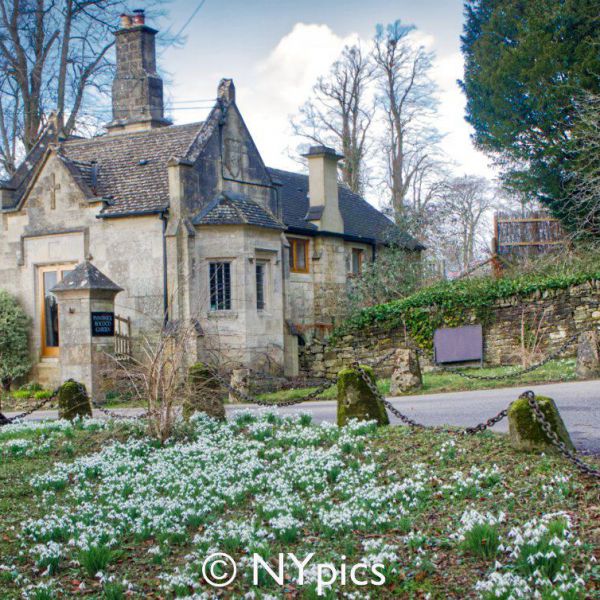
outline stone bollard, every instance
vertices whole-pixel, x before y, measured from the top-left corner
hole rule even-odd
[[[344,369],[338,373],[337,394],[337,420],[338,426],[345,426],[350,419],[355,418],[359,420],[376,420],[379,425],[389,425],[389,419],[384,405],[374,394],[356,369]],[[376,386],[376,380],[373,370],[368,366],[361,366]]]
[[[535,419],[527,398],[519,398],[512,405],[508,412],[509,430],[510,441],[513,448],[523,451],[545,451],[556,450],[546,435],[541,426]],[[555,403],[551,398],[540,396],[535,396],[542,412],[554,431],[570,450],[574,450],[573,444]]]
[[[576,372],[578,378],[585,379],[591,379],[600,377],[600,348],[598,332],[595,330],[581,333],[578,340]]]
[[[233,370],[231,375],[230,386],[236,390],[240,391],[242,394],[249,395],[249,387],[250,373],[249,369],[240,368]],[[229,394],[229,403],[243,403],[244,400],[231,392]]]
[[[204,412],[209,416],[221,420],[225,420],[225,410],[221,385],[210,369],[204,363],[196,363],[190,367],[188,375],[188,390],[182,406],[182,413],[184,420],[188,420],[196,412]]]
[[[63,383],[58,392],[58,413],[59,419],[73,420],[78,417],[92,417],[92,406],[87,391],[86,386],[71,379]]]
[[[405,348],[399,348],[394,355],[394,369],[391,376],[390,395],[396,395],[420,388],[422,385],[422,376],[417,353],[413,349]]]

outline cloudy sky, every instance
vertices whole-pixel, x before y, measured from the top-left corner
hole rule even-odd
[[[166,98],[175,109],[171,114],[176,122],[181,123],[202,119],[207,113],[206,108],[192,108],[208,106],[206,100],[215,98],[218,81],[223,77],[233,78],[237,91],[237,101],[259,149],[268,165],[283,168],[297,168],[287,151],[298,143],[291,136],[289,118],[308,97],[317,77],[326,73],[346,43],[359,39],[369,43],[377,23],[387,24],[397,19],[416,26],[419,37],[436,55],[433,75],[439,86],[439,129],[446,134],[443,147],[455,162],[454,172],[494,176],[485,156],[473,148],[469,138],[470,128],[464,120],[464,99],[455,81],[462,76],[463,62],[459,47],[463,16],[462,0],[205,0],[203,4],[185,30],[185,44],[181,47],[168,47],[161,52],[160,62],[166,82]],[[183,27],[200,4],[200,0],[173,0],[168,16],[157,23],[157,28],[175,33]]]

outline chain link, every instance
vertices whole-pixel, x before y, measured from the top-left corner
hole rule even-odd
[[[52,393],[50,397],[44,399],[37,404],[31,408],[19,414],[12,417],[7,417],[0,412],[0,426],[7,425],[19,420],[25,418],[33,413],[48,404],[57,397],[58,393],[58,389]]]
[[[134,420],[146,418],[150,415],[150,411],[146,411],[138,415],[125,415],[105,408],[100,404],[94,401],[91,401],[92,406],[99,411],[109,417],[115,419],[125,419]]]
[[[233,387],[229,382],[216,373],[215,377],[227,390],[239,400],[250,404],[254,404],[271,408],[275,407],[279,408],[291,406],[316,399],[319,396],[328,389],[337,384],[337,377],[326,381],[311,392],[303,397],[291,399],[279,402],[270,402],[258,399],[237,388]]]
[[[139,419],[147,417],[150,414],[148,410],[140,415],[123,415],[102,407],[102,405],[89,398],[86,387],[82,383],[69,380],[76,384],[81,395],[89,399],[91,406],[111,418],[118,419],[127,419],[132,420]]]
[[[579,332],[569,338],[555,351],[536,364],[520,370],[494,376],[479,376],[468,374],[459,370],[452,369],[441,367],[443,371],[454,374],[466,379],[478,381],[492,381],[501,380],[523,375],[536,370],[543,366],[561,354],[579,337]]]
[[[600,480],[600,470],[594,468],[583,461],[561,440],[544,414],[533,391],[529,390],[519,396],[527,400],[536,421],[538,421],[547,438],[560,453],[564,457],[583,473]],[[260,400],[232,386],[223,377],[215,376],[226,389],[238,398],[248,403],[273,408],[278,408],[296,405],[316,398],[327,389],[337,384],[337,377],[323,384],[305,396],[277,403],[272,403]],[[387,410],[402,422],[415,429],[424,429],[429,428],[399,411],[379,390],[376,383],[356,360],[352,366],[359,374],[375,398],[384,405]],[[464,435],[473,435],[489,428],[506,418],[513,402],[507,407],[491,418],[473,427],[468,427],[461,431]],[[59,390],[57,388],[50,397],[43,400],[30,409],[16,416],[9,418],[0,413],[0,426],[7,425],[26,417],[38,410],[56,398]],[[91,401],[92,406],[113,419],[141,419],[149,416],[150,411],[134,416],[123,415],[102,407],[98,403]],[[393,354],[393,352],[375,362],[373,366],[379,365]],[[81,385],[82,394],[86,389]]]
[[[525,391],[519,398],[526,398],[535,418],[540,424],[548,439],[559,451],[565,457],[583,473],[596,478],[600,478],[600,470],[594,468],[583,461],[564,444],[545,417],[537,401],[533,391]],[[411,427],[425,430],[426,426],[415,421],[395,408],[383,395],[378,389],[376,384],[362,366],[355,362],[351,366],[357,370],[364,382],[375,397],[397,418]],[[489,428],[506,418],[513,403],[512,401],[508,406],[496,415],[474,427],[465,428],[462,433],[466,435],[473,435]]]
[[[544,414],[539,404],[533,391],[529,390],[521,394],[520,398],[525,398],[534,415],[535,420],[538,421],[547,438],[552,444],[562,455],[579,469],[583,473],[591,476],[600,480],[600,470],[594,468],[583,461],[571,450],[567,447],[565,443],[561,440]]]
[[[486,430],[487,429],[492,427],[499,422],[506,418],[511,407],[513,403],[512,401],[507,408],[502,410],[498,414],[479,424],[473,427],[468,427],[464,429],[463,434],[468,435],[472,435]]]
[[[357,370],[363,381],[372,393],[393,415],[406,424],[414,428],[425,428],[425,426],[418,423],[406,415],[402,413],[392,405],[390,401],[387,400],[379,390],[375,382],[358,362],[353,362],[352,367]]]
[[[7,417],[0,412],[0,426],[7,425],[27,417],[37,411],[57,398],[59,393],[60,388],[57,388],[50,397],[46,398],[31,408],[17,415],[11,417]],[[101,405],[91,399],[90,401],[93,407],[111,418],[120,419],[141,419],[147,417],[149,414],[149,410],[139,415],[132,416],[120,414],[105,408]],[[77,382],[78,384],[80,393],[88,395],[85,387]]]

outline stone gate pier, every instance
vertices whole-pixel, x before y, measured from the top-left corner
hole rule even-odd
[[[60,336],[60,374],[61,382],[72,379],[85,385],[91,398],[98,401],[101,388],[101,384],[110,360],[109,355],[114,353],[114,297],[123,290],[88,261],[79,264],[57,285],[51,291],[58,299],[59,328]]]

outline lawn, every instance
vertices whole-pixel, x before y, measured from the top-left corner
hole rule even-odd
[[[224,425],[198,415],[163,447],[144,436],[143,423],[106,421],[12,425],[0,429],[0,597],[45,599],[66,597],[121,598],[210,598],[215,590],[204,581],[203,559],[216,551],[229,553],[236,563],[239,577],[220,591],[221,597],[256,598],[345,598],[534,598],[591,598],[600,592],[600,570],[595,560],[600,540],[600,497],[598,485],[579,475],[558,456],[515,454],[501,435],[488,433],[465,437],[438,430],[415,432],[403,427],[376,428],[370,423],[355,423],[344,428],[311,422],[310,415],[284,416],[241,412]],[[370,582],[364,587],[351,582],[351,566],[361,563],[359,582]],[[254,553],[261,557],[256,570],[257,586],[252,585]],[[302,580],[291,555],[306,563]],[[266,563],[276,577],[283,568],[280,586],[264,567]],[[211,574],[224,576],[218,565]]]
[[[467,379],[447,371],[432,371],[423,373],[423,387],[419,390],[410,393],[412,395],[483,389],[489,389],[501,387],[508,387],[526,384],[574,381],[576,377],[576,359],[560,359],[551,361],[534,371],[521,376],[504,378],[492,381]],[[506,367],[467,368],[460,371],[476,377],[507,376],[520,369],[517,365]],[[317,388],[297,388],[272,393],[259,395],[259,399],[275,402],[302,397]],[[383,378],[378,381],[378,387],[383,394],[388,395],[390,388],[390,378]],[[335,399],[337,394],[336,388],[332,387],[324,392],[319,398],[323,399]]]

